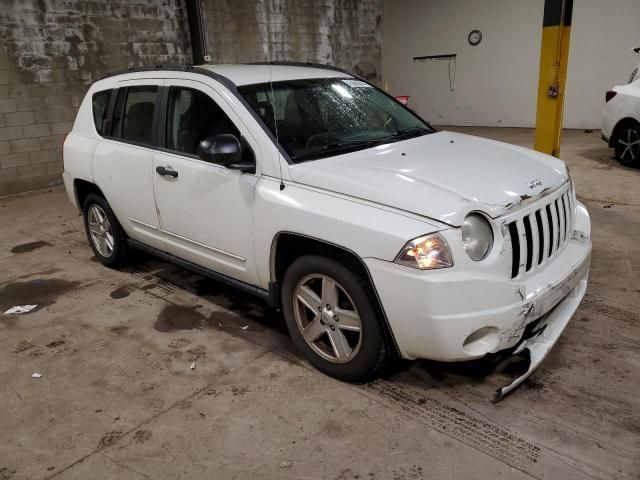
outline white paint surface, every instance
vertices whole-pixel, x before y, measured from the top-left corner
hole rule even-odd
[[[435,124],[533,127],[535,122],[537,86],[544,0],[468,0],[436,1],[387,0],[387,51],[389,92],[394,95],[410,95],[409,105]],[[600,114],[604,105],[604,93],[614,85],[625,83],[640,58],[629,49],[640,44],[640,3],[636,0],[615,0],[608,2],[593,0],[575,0],[565,110],[565,126],[569,128],[597,128],[600,124]],[[450,89],[448,61],[413,62],[412,57],[456,53],[454,92]],[[474,29],[482,30],[482,43],[474,48],[467,43],[467,35]]]
[[[425,358],[447,361],[467,360],[516,345],[527,325],[560,304],[562,328],[573,314],[585,289],[575,290],[587,277],[591,251],[589,215],[584,207],[577,203],[561,160],[511,145],[448,132],[436,133],[297,164],[282,163],[271,140],[245,106],[222,83],[196,72],[160,70],[128,73],[99,80],[89,89],[72,130],[64,143],[65,185],[74,199],[74,179],[84,179],[88,170],[130,238],[247,284],[266,290],[274,279],[274,246],[286,231],[352,251],[367,266],[399,350],[405,358]],[[256,154],[256,174],[243,173],[185,155],[100,137],[92,126],[90,102],[94,91],[135,84],[180,85],[202,90],[227,114]],[[431,271],[402,266],[393,260],[410,240],[437,232],[455,262],[449,267]],[[483,261],[473,261],[466,252],[460,226],[469,211],[483,212],[494,232],[494,246]],[[519,238],[527,236],[524,220],[541,211],[551,211],[551,225],[545,232],[520,243],[520,258],[514,258],[508,226],[515,222]],[[484,350],[465,350],[465,340],[477,330],[495,332],[500,340],[488,343]],[[556,245],[534,266],[512,273],[512,265],[525,266],[529,247],[535,259],[538,245]],[[169,179],[155,173],[160,165],[180,173]],[[235,75],[255,70],[245,66],[235,68]],[[296,69],[284,67],[277,72],[288,75]],[[301,76],[306,76],[308,68],[298,68]],[[264,80],[264,67],[255,74]]]

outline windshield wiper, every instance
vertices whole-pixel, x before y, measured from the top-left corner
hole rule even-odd
[[[431,130],[421,127],[414,127],[416,126],[400,130],[389,135],[375,139],[365,140],[346,140],[339,142],[332,143],[320,149],[298,155],[293,158],[294,162],[321,158],[341,153],[368,148],[382,144],[390,140],[395,140],[409,137],[418,136],[431,132]]]
[[[358,150],[371,147],[379,144],[381,140],[368,140],[366,141],[347,141],[332,143],[323,148],[295,156],[293,159],[296,162],[303,160],[307,160],[321,158],[341,153],[346,153],[350,151]]]
[[[394,132],[394,133],[380,139],[380,141],[384,141],[393,139],[397,139],[407,137],[419,136],[427,133],[431,133],[431,131],[423,127],[418,127],[414,126]]]

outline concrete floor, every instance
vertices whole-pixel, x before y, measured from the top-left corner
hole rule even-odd
[[[617,164],[597,133],[568,132],[562,151],[572,170],[579,194],[592,215],[594,248],[590,287],[585,300],[553,352],[523,386],[497,406],[489,402],[493,390],[507,382],[509,368],[493,370],[480,361],[469,365],[444,365],[431,362],[407,363],[368,385],[342,384],[315,371],[294,352],[280,318],[250,297],[145,255],[124,271],[110,271],[96,262],[81,230],[81,219],[60,188],[0,199],[0,312],[15,304],[39,304],[38,310],[23,316],[0,315],[0,479],[86,478],[388,479],[466,479],[491,478],[607,479],[640,478],[640,174]],[[533,132],[510,129],[456,129],[528,146]]]

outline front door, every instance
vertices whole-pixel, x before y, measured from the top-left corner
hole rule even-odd
[[[160,150],[155,153],[153,163],[155,196],[161,226],[169,253],[215,271],[248,283],[257,284],[252,241],[252,208],[257,174],[243,173],[201,160],[196,154],[199,142],[206,136],[225,133],[244,137],[247,147],[245,155],[259,155],[257,144],[226,102],[213,88],[201,82],[181,80],[167,80],[166,121],[160,131]]]

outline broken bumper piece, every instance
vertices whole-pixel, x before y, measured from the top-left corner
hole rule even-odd
[[[526,354],[529,358],[529,365],[526,371],[506,386],[495,391],[492,402],[498,402],[528,378],[535,369],[539,366],[556,343],[578,307],[585,293],[587,286],[587,277],[585,274],[565,298],[539,320],[533,329],[514,350],[513,354]]]

